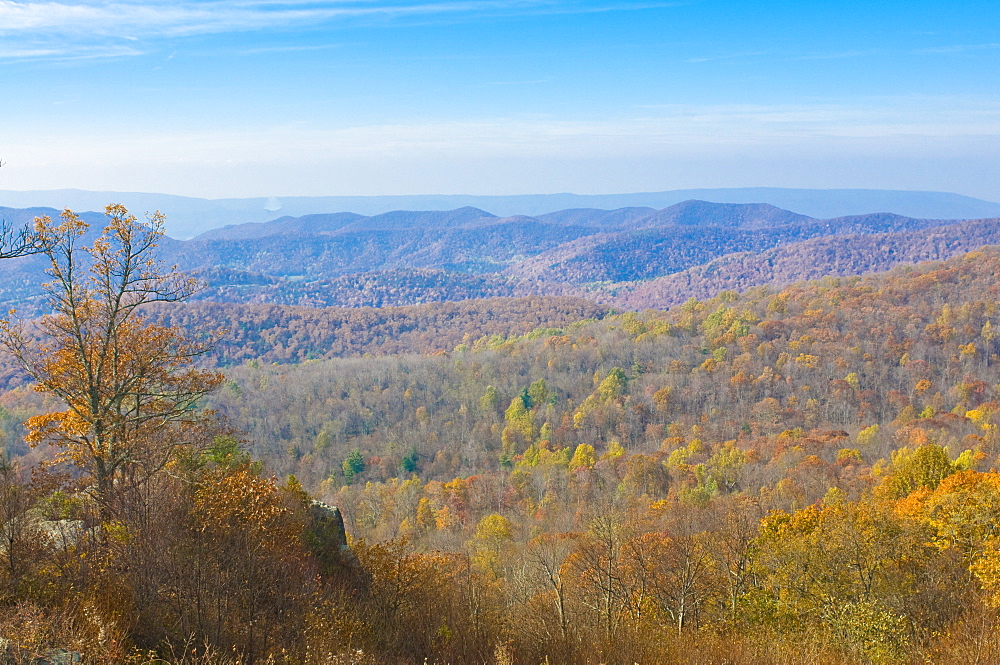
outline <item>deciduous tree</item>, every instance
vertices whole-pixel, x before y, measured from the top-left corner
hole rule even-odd
[[[47,217],[35,218],[34,234],[52,280],[45,285],[52,311],[31,327],[8,318],[0,321],[0,342],[36,383],[36,390],[56,396],[66,408],[31,418],[26,423],[29,443],[48,442],[64,448],[67,456],[91,477],[104,521],[115,514],[116,500],[163,468],[178,448],[197,442],[199,429],[207,420],[197,407],[202,397],[222,383],[221,374],[196,368],[193,363],[209,346],[189,339],[177,329],[157,324],[144,317],[141,308],[149,303],[182,301],[198,289],[198,282],[157,261],[154,250],[163,234],[164,216],[155,212],[144,225],[122,205],[107,206],[108,225],[89,246],[81,245],[89,226],[68,209],[57,224]]]

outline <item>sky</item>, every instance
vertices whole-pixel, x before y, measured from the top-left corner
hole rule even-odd
[[[583,0],[228,0],[196,1],[0,0],[0,190],[78,189],[157,192],[209,198],[306,195],[610,193],[749,186],[937,190],[1000,201],[1000,3],[973,0],[886,2]]]

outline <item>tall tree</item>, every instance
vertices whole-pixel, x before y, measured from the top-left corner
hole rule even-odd
[[[66,408],[26,420],[29,443],[49,442],[64,448],[68,457],[91,476],[102,519],[114,518],[117,500],[164,468],[178,448],[195,443],[207,420],[197,407],[202,397],[222,383],[222,375],[193,367],[193,361],[208,349],[208,345],[190,340],[178,329],[151,322],[141,314],[144,304],[184,300],[199,288],[198,282],[164,265],[155,258],[155,248],[163,233],[164,216],[155,212],[144,225],[122,205],[107,206],[108,225],[89,247],[81,245],[89,226],[70,210],[64,211],[58,224],[46,216],[35,219],[34,235],[40,252],[47,258],[51,281],[45,284],[51,312],[30,326],[7,318],[0,321],[0,342],[36,383],[36,390],[58,397]]]

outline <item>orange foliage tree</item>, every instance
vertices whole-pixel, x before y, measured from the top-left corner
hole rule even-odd
[[[66,456],[91,476],[103,521],[114,517],[117,499],[165,467],[177,449],[195,442],[207,418],[197,408],[199,400],[222,382],[221,374],[196,368],[191,363],[209,347],[186,338],[179,330],[152,322],[143,317],[141,308],[149,303],[182,301],[198,289],[198,282],[165,266],[155,258],[155,248],[163,233],[164,216],[156,212],[143,224],[122,205],[107,206],[108,225],[88,247],[81,244],[90,227],[70,210],[64,211],[58,224],[47,217],[35,218],[35,242],[47,261],[51,281],[45,285],[51,310],[31,327],[8,318],[0,321],[0,342],[36,383],[36,390],[57,397],[66,408],[26,420],[29,443],[52,443],[65,449]]]

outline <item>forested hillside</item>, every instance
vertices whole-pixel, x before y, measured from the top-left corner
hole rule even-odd
[[[998,250],[986,250],[871,277],[828,278],[788,288],[728,292],[666,312],[626,313],[521,335],[471,336],[444,355],[357,357],[278,366],[253,362],[232,368],[210,405],[247,437],[248,449],[268,470],[343,510],[366,591],[328,595],[301,620],[324,628],[301,633],[300,647],[332,654],[360,649],[375,662],[607,663],[668,662],[962,663],[999,658],[995,529],[1000,520],[999,438]],[[30,413],[23,391],[3,398],[11,413]],[[11,439],[17,437],[13,414],[5,423]]]
[[[403,307],[365,308],[320,308],[199,302],[150,308],[149,314],[162,323],[190,330],[206,330],[213,324],[222,328],[211,359],[220,365],[227,366],[254,360],[267,363],[294,363],[309,360],[347,356],[443,353],[466,341],[486,336],[509,337],[527,334],[538,329],[552,329],[583,320],[604,318],[610,308],[580,298],[536,296],[520,298],[499,298]]]
[[[568,242],[508,268],[504,273],[512,277],[538,279],[556,283],[619,282],[650,279],[679,272],[734,252],[757,252],[800,242],[811,238],[826,237],[831,242],[844,242],[839,236],[878,233],[894,233],[940,225],[941,221],[917,220],[894,215],[879,214],[828,220],[802,220],[797,217],[788,222],[771,226],[749,223],[744,225],[706,224],[699,226],[678,225],[661,229],[591,236]],[[881,255],[877,251],[872,257],[856,256],[851,264],[853,275],[875,270]],[[950,226],[941,229],[945,234]]]
[[[870,455],[885,457],[895,442],[892,423],[904,412],[946,414],[992,400],[997,349],[993,327],[1000,253],[986,249],[942,264],[928,264],[867,278],[829,278],[782,291],[752,290],[741,296],[730,291],[708,301],[690,301],[672,312],[627,313],[522,335],[468,336],[445,356],[371,358],[323,361],[297,366],[245,365],[229,370],[233,400],[219,398],[219,409],[233,409],[258,444],[312,487],[331,477],[336,486],[342,458],[355,447],[370,457],[390,457],[364,477],[382,480],[395,476],[401,459],[414,451],[427,479],[446,479],[451,474],[499,469],[544,431],[551,445],[573,448],[585,442],[599,453],[614,440],[628,451],[653,453],[673,436],[689,436],[693,426],[703,441],[749,441],[797,428],[847,430],[879,425]],[[285,418],[242,420],[255,403],[265,413],[280,403]],[[511,428],[517,414],[530,420],[534,439]],[[506,414],[518,395],[525,412]]]
[[[210,286],[201,298],[215,302],[251,304],[271,304],[316,307],[391,307],[498,297],[512,297],[517,293],[527,295],[540,295],[544,290],[494,274],[468,274],[439,269],[401,269],[356,273],[335,278],[310,281],[294,281],[233,269],[213,268],[197,272],[199,277]]]
[[[628,309],[665,308],[679,305],[690,297],[707,298],[725,290],[742,291],[752,287],[771,284],[784,285],[825,276],[845,276],[866,272],[883,271],[900,264],[913,264],[929,260],[940,260],[988,245],[1000,244],[1000,220],[979,220],[949,226],[891,233],[855,234],[822,237],[789,244],[758,252],[742,252],[725,255],[701,265],[670,275],[647,281],[607,286],[607,294],[592,293],[592,297],[610,300]]]
[[[198,286],[154,262],[119,262],[134,247],[150,251],[157,235],[113,208],[117,222],[94,247],[84,299],[53,300],[54,314],[31,327],[0,320],[2,344],[37,381],[37,392],[21,386],[0,395],[0,428],[9,462],[0,466],[0,507],[9,527],[0,579],[0,624],[17,649],[52,655],[67,647],[106,663],[288,664],[363,663],[613,664],[646,663],[968,663],[1000,660],[1000,473],[999,250],[988,247],[941,262],[899,266],[884,275],[836,277],[688,300],[669,311],[622,312],[576,298],[504,298],[382,309],[345,309],[179,302]],[[918,235],[844,236],[843,251],[871,242],[915,256],[954,249],[945,230]],[[57,294],[71,291],[61,263],[86,231],[71,218],[47,231]],[[970,239],[992,232],[990,222],[963,226]],[[211,328],[228,328],[213,349]],[[815,256],[837,254],[821,244]]]
[[[352,533],[369,541],[406,538],[412,548],[469,553],[472,583],[490,590],[468,607],[462,640],[499,631],[516,661],[586,661],[587,648],[597,649],[603,662],[703,662],[724,656],[734,662],[780,662],[813,654],[823,662],[962,662],[967,645],[993,653],[991,596],[994,592],[992,530],[1000,517],[1000,477],[992,473],[1000,454],[996,425],[1000,359],[996,331],[999,252],[989,249],[939,264],[897,270],[884,277],[828,279],[782,291],[759,290],[688,303],[671,313],[626,314],[520,339],[485,338],[456,348],[448,357],[356,359],[299,366],[234,368],[214,405],[249,433],[252,451],[343,509]],[[971,522],[953,507],[958,500],[982,516]],[[460,574],[446,560],[424,562]],[[536,618],[530,627],[512,619],[527,614]],[[725,645],[710,638],[721,630],[728,634]]]

